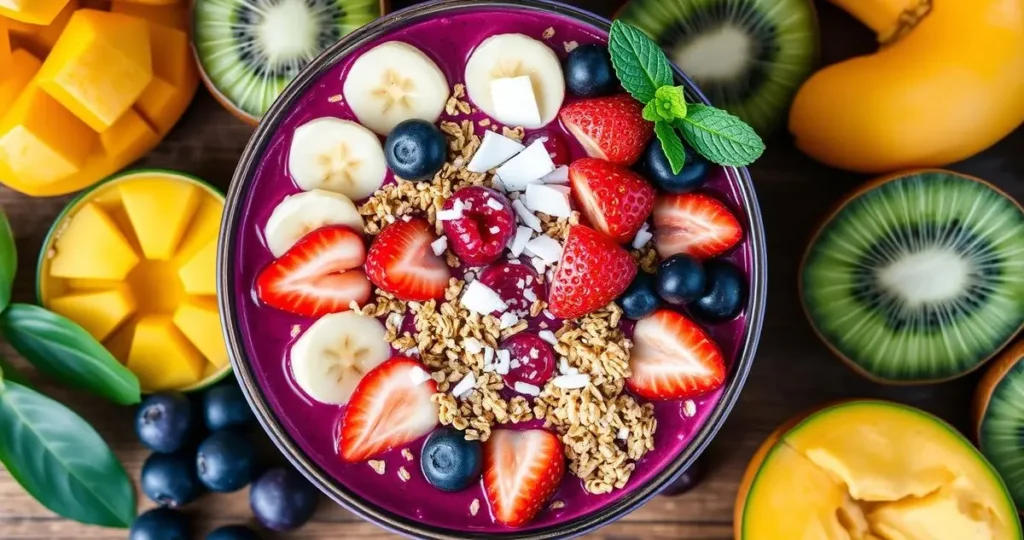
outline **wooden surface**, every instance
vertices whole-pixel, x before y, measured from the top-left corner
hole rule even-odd
[[[739,403],[706,454],[712,470],[705,482],[692,493],[676,498],[659,497],[627,517],[592,534],[592,539],[732,539],[732,513],[736,488],[749,458],[765,436],[790,415],[828,400],[852,397],[872,397],[890,399],[924,407],[966,430],[971,395],[977,375],[948,384],[911,388],[885,387],[866,382],[834,359],[813,335],[798,305],[795,285],[799,258],[809,233],[828,207],[865,178],[824,168],[797,152],[784,134],[768,141],[769,150],[752,170],[764,215],[769,251],[769,285],[767,317],[757,359]],[[222,110],[202,89],[189,111],[164,143],[137,166],[174,168],[195,174],[224,189],[251,130]],[[0,538],[7,540],[57,538],[102,539],[125,538],[125,532],[78,525],[56,517],[27,496],[5,471],[0,470]],[[0,187],[0,203],[12,222],[20,255],[15,300],[33,302],[35,261],[43,238],[56,215],[70,198],[32,199]],[[65,402],[97,427],[135,478],[147,453],[134,439],[131,410],[107,404],[85,395],[62,389],[25,368],[40,388],[50,395]],[[1020,130],[984,154],[951,168],[989,179],[1019,199],[1024,198],[1024,130]],[[314,520],[300,531],[280,538],[386,538],[392,536],[324,499]],[[825,4],[820,6],[824,63],[871,50],[871,37],[852,20]],[[208,496],[186,510],[194,518],[199,536],[215,526],[251,521],[245,492],[228,496]],[[595,10],[610,15],[612,2],[577,0]],[[3,355],[13,359],[16,354],[4,345]],[[151,505],[140,496],[143,509]]]

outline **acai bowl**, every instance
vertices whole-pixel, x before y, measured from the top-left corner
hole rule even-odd
[[[453,0],[430,3],[394,13],[345,37],[307,67],[266,114],[246,148],[229,191],[219,250],[219,298],[232,362],[243,389],[266,431],[291,462],[332,499],[372,522],[402,534],[425,538],[561,538],[591,531],[637,508],[683,472],[706,448],[736,401],[752,362],[762,324],[765,288],[765,250],[759,209],[746,169],[714,166],[689,153],[690,170],[648,173],[665,159],[632,98],[587,69],[601,69],[600,54],[569,64],[570,50],[600,51],[607,43],[609,22],[577,8],[546,1]],[[696,283],[700,292],[673,305],[651,298],[655,290],[682,295]],[[674,72],[693,104],[707,102],[682,72]]]

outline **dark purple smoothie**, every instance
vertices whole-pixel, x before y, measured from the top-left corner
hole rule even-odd
[[[253,293],[254,276],[273,259],[262,238],[262,231],[274,207],[286,196],[300,191],[287,173],[287,154],[294,128],[322,115],[356,120],[346,105],[332,97],[342,94],[342,80],[358,54],[384,41],[401,40],[420,48],[443,69],[451,85],[462,82],[464,66],[474,47],[489,36],[504,33],[521,33],[548,43],[561,57],[565,55],[565,43],[605,43],[607,35],[600,30],[557,15],[524,10],[473,9],[414,23],[377,39],[328,70],[295,105],[270,141],[258,170],[241,205],[239,240],[235,254],[240,264],[233,268],[236,290],[228,292],[246,300],[238,304],[237,320],[243,334],[244,348],[261,389],[289,435],[308,456],[342,484],[370,502],[417,522],[451,529],[481,532],[507,530],[492,520],[483,488],[479,484],[461,492],[448,495],[428,485],[419,469],[420,440],[409,446],[416,459],[408,462],[398,448],[380,458],[386,462],[386,472],[382,477],[365,463],[345,464],[337,454],[336,433],[343,407],[323,405],[308,399],[294,384],[287,361],[288,348],[297,336],[292,327],[304,330],[314,321],[259,305]],[[623,497],[637,486],[645,485],[688,445],[720,398],[721,389],[696,399],[697,413],[689,418],[683,412],[683,402],[668,402],[656,404],[658,426],[655,438],[656,448],[640,461],[626,488],[601,496],[585,494],[581,481],[567,473],[562,485],[552,499],[566,503],[560,510],[544,510],[526,529],[548,526],[590,514]],[[706,328],[720,346],[730,366],[735,362],[746,328],[744,314],[734,321]],[[739,204],[739,189],[720,169],[711,171],[712,178],[706,189],[729,203],[742,223],[747,221]],[[747,239],[726,257],[743,269],[749,269],[752,246]],[[546,128],[563,134],[567,142],[574,139],[555,122]],[[404,483],[397,474],[401,465],[413,476]],[[480,511],[472,517],[469,505],[479,498]],[[573,158],[583,157],[583,150],[572,142]],[[556,31],[551,39],[541,39],[548,27]]]

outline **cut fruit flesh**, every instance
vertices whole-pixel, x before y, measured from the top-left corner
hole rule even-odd
[[[951,379],[976,369],[1006,344],[1024,326],[1024,290],[1015,276],[1024,265],[1024,212],[1014,201],[981,180],[947,171],[932,170],[889,176],[870,183],[847,199],[821,227],[805,253],[801,281],[801,298],[809,320],[824,342],[861,374],[882,382],[905,384]]]
[[[51,23],[68,2],[68,0],[0,0],[0,15],[21,22],[38,25],[46,25]]]
[[[53,246],[53,253],[49,272],[53,277],[96,279],[120,281],[126,278],[128,274],[139,262],[139,257],[115,222],[108,216],[106,212],[95,204],[87,203],[71,216]]]
[[[0,79],[0,117],[4,114],[17,97],[27,86],[41,66],[41,61],[24,49],[19,49],[10,54],[8,66],[3,66],[3,60],[0,58],[0,68],[6,73]]]
[[[974,425],[979,449],[990,461],[1006,482],[1018,508],[1024,508],[1024,443],[1021,438],[1024,433],[1024,403],[1021,398],[1024,394],[1024,341],[1019,341],[1005,351],[993,363],[980,382],[975,397]]]
[[[198,299],[194,300],[186,300],[179,305],[173,316],[173,322],[178,329],[203,355],[208,361],[218,368],[224,368],[228,363],[228,355],[222,332],[218,310],[215,302],[211,299]]]
[[[127,360],[126,367],[138,376],[142,389],[148,392],[183,388],[198,383],[203,374],[204,360],[202,356],[177,329],[170,317],[151,315],[142,318],[136,323]]]
[[[49,24],[43,25],[25,23],[9,19],[5,22],[8,25],[12,41],[16,46],[26,48],[38,57],[43,58],[52,48],[65,28],[73,12],[79,8],[79,0],[70,0],[63,9]]]
[[[152,180],[138,180],[127,183],[121,187],[122,202],[146,259],[167,260],[172,258],[183,234],[193,215],[202,195],[200,189],[194,185],[170,179],[156,179]]]
[[[78,323],[95,338],[100,341],[104,340],[135,312],[136,305],[129,288],[123,285],[116,288],[104,291],[77,293],[52,299],[49,305],[51,310]]]

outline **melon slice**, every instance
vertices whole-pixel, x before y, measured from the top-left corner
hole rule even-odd
[[[147,122],[133,110],[129,109],[111,127],[100,134],[100,142],[106,156],[113,158],[141,155],[155,147],[160,142],[160,137],[150,126]]]
[[[13,20],[38,25],[49,25],[69,1],[67,0],[0,0],[0,16],[4,16]]]
[[[149,315],[141,318],[136,325],[127,358],[126,367],[138,376],[143,390],[148,392],[187,387],[199,381],[204,373],[205,362],[202,356],[175,327],[171,317],[162,315]]]
[[[85,203],[75,214],[70,217],[66,227],[54,243],[53,249],[55,253],[50,263],[50,274],[55,277],[70,278],[78,278],[121,281],[125,279],[129,272],[141,261],[112,218],[98,206],[92,203]]]
[[[79,0],[70,0],[49,24],[41,25],[8,20],[9,30],[13,40],[18,46],[27,48],[39,57],[45,58],[56,43],[72,15],[79,7]]]
[[[134,104],[153,78],[150,47],[149,23],[141,19],[125,15],[87,9],[75,11],[58,41],[44,63],[37,78],[43,89],[97,132],[102,132],[112,125]]]
[[[184,232],[191,220],[201,200],[202,191],[195,185],[177,180],[162,178],[151,179],[134,179],[120,187],[124,207],[143,252],[148,259],[157,260],[168,260],[173,257]]]
[[[153,23],[149,23],[151,42],[150,47],[153,59],[153,77],[134,105],[136,110],[158,131],[165,132],[174,125],[193,95],[198,84],[198,76],[191,50],[188,35],[183,31]]]
[[[111,4],[111,11],[115,13],[121,13],[142,18],[156,24],[180,30],[188,30],[190,24],[188,7],[174,2],[161,5],[135,2],[128,0],[113,0]]]
[[[135,302],[128,287],[123,285],[114,289],[103,291],[76,293],[53,299],[48,303],[48,307],[55,312],[74,321],[80,325],[98,340],[104,340],[135,312],[136,307]]]
[[[175,312],[173,319],[175,325],[202,354],[211,363],[218,368],[226,366],[228,362],[227,351],[222,332],[218,309],[213,299],[191,299],[182,303]]]
[[[25,89],[41,65],[41,61],[24,49],[18,49],[11,54],[10,63],[7,67],[0,67],[0,72],[4,73],[0,77],[0,117],[6,112],[8,105],[14,102],[19,94]]]
[[[192,295],[216,295],[216,273],[217,239],[214,235],[206,245],[202,248],[184,265],[180,268],[178,273],[185,291]]]
[[[206,196],[201,204],[188,228],[179,248],[178,257],[182,266],[188,263],[199,251],[207,245],[210,239],[218,236],[223,210],[223,202],[211,196]]]
[[[879,506],[867,515],[871,527],[881,538],[896,538],[942,540],[999,540],[1004,537],[998,535],[993,523],[997,518],[983,503],[975,500],[973,488],[965,478],[922,497],[911,497]]]

